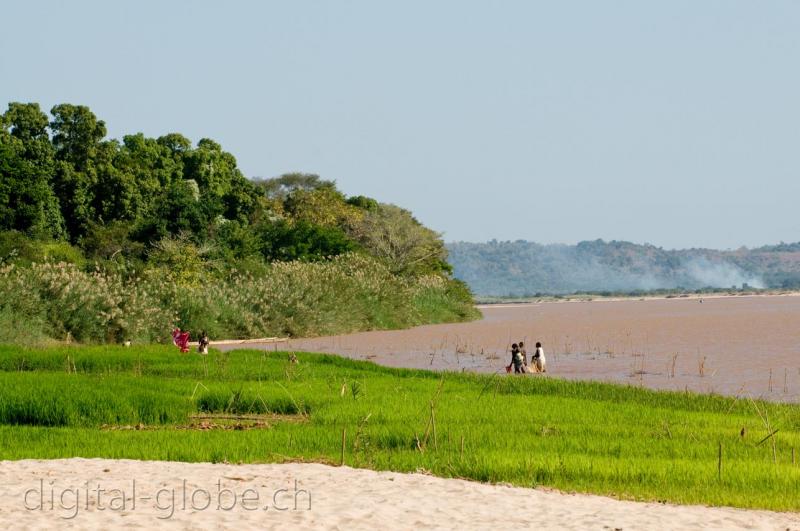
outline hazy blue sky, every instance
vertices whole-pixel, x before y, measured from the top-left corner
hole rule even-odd
[[[614,1],[486,2],[405,1],[160,2],[4,2],[0,10],[0,106],[10,101],[38,101],[47,109],[59,102],[87,104],[107,123],[111,137],[139,131],[155,136],[176,130],[195,140],[208,135],[234,154],[246,175],[268,177],[291,171],[312,172],[336,181],[347,194],[364,194],[411,209],[421,221],[444,233],[447,240],[527,239],[542,242],[574,242],[585,239],[623,239],[671,247],[698,246],[725,247],[800,240],[800,1]]]

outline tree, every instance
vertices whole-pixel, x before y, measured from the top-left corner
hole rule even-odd
[[[171,184],[161,193],[156,202],[156,207],[152,215],[142,220],[134,233],[136,240],[148,244],[155,242],[169,235],[176,235],[180,233],[191,234],[204,239],[209,222],[209,220],[204,214],[188,182],[182,180]]]
[[[115,169],[126,177],[117,175],[110,185],[129,190],[123,183],[113,182],[126,178],[135,189],[130,191],[129,215],[120,219],[140,220],[152,216],[157,208],[157,200],[162,196],[164,189],[183,179],[183,151],[178,147],[182,141],[189,142],[179,135],[169,135],[172,139],[168,142],[161,141],[164,137],[157,139],[148,138],[139,133],[134,135],[126,135],[114,158],[113,165]]]
[[[207,219],[214,219],[220,216],[226,219],[233,219],[246,222],[256,206],[259,194],[253,184],[244,177],[238,168],[235,157],[222,149],[220,145],[212,140],[205,138],[199,141],[196,149],[186,152],[184,156],[184,179],[195,181],[198,185],[201,199],[201,207]]]
[[[276,178],[255,181],[256,186],[262,189],[268,197],[276,199],[283,200],[292,193],[299,190],[306,191],[312,191],[326,188],[336,190],[335,182],[321,179],[319,175],[306,173],[295,172],[284,174]]]
[[[54,118],[50,124],[53,135],[52,141],[56,151],[57,158],[71,163],[77,171],[83,172],[88,170],[92,160],[95,156],[97,147],[106,134],[105,122],[97,119],[87,106],[79,106],[68,104],[55,105],[50,111]]]
[[[379,209],[379,203],[374,199],[364,196],[360,195],[350,197],[346,199],[347,204],[357,207],[364,210],[371,211],[375,211]]]
[[[407,211],[393,205],[381,204],[378,209],[367,213],[357,233],[358,241],[373,255],[385,261],[395,274],[423,274],[433,272],[450,271],[449,266],[446,261],[447,253],[439,234],[423,226]]]
[[[20,140],[27,149],[38,147],[43,148],[44,154],[26,152],[26,156],[29,160],[40,159],[42,154],[52,159],[52,148],[47,130],[48,118],[37,103],[26,103],[12,102],[3,116],[2,121],[4,128],[8,128],[11,136]]]
[[[341,229],[334,227],[323,227],[303,221],[291,224],[284,220],[263,224],[256,229],[259,237],[261,253],[266,260],[271,261],[277,260],[284,261],[300,260],[309,261],[316,261],[325,259],[352,251],[356,249],[356,245]]]
[[[206,138],[199,140],[197,148],[188,152],[185,157],[185,179],[194,179],[198,184],[202,194],[219,198],[223,197],[230,189],[232,182],[239,174],[234,156],[229,153],[224,152],[219,144],[212,140]]]
[[[300,189],[295,190],[286,197],[283,203],[284,210],[292,219],[326,227],[339,227],[348,232],[361,223],[365,215],[365,211],[346,202],[343,194],[334,188],[326,187],[321,187],[312,190]]]
[[[150,252],[150,262],[161,268],[164,276],[172,282],[182,286],[196,286],[202,279],[204,274],[214,269],[218,265],[208,257],[214,249],[209,244],[197,245],[192,239],[191,234],[181,232],[176,235],[167,235],[154,244]]]
[[[52,141],[57,162],[54,169],[53,188],[60,200],[68,232],[73,241],[77,241],[86,231],[90,223],[97,219],[98,213],[94,208],[95,192],[98,177],[95,160],[106,132],[105,123],[97,119],[88,107],[68,104],[61,104],[53,107],[51,111],[53,118],[50,124],[53,135]]]
[[[0,116],[0,228],[18,230],[34,236],[49,238],[61,238],[65,236],[64,223],[57,199],[51,187],[50,177],[53,167],[53,151],[47,132],[47,117],[36,104],[10,103],[7,112]]]
[[[80,246],[87,257],[93,260],[106,260],[121,258],[138,262],[145,259],[145,244],[131,240],[131,233],[132,227],[130,223],[118,221],[110,223],[102,224],[96,223],[91,225],[86,235],[81,238]]]
[[[22,147],[6,138],[0,137],[0,227],[4,230],[16,230],[27,233],[30,237],[59,238],[64,237],[64,227],[57,200],[49,186],[47,175],[37,166],[22,156]]]

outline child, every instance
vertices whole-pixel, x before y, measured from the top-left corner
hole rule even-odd
[[[201,336],[198,343],[198,354],[208,355],[208,350],[209,344],[210,342],[206,331],[202,331]]]
[[[528,367],[527,351],[524,347],[524,342],[520,341],[518,345],[522,358],[523,364],[523,372],[529,372]]]

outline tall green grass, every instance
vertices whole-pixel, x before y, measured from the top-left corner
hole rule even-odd
[[[346,431],[345,461],[348,465],[398,471],[427,470],[437,475],[528,486],[545,485],[562,489],[639,499],[800,511],[800,467],[792,463],[792,448],[800,455],[800,406],[709,395],[661,392],[619,385],[541,378],[445,373],[386,368],[333,356],[298,353],[299,363],[290,363],[285,354],[260,351],[213,352],[209,356],[179,355],[174,348],[155,347],[125,349],[113,347],[31,349],[0,347],[0,459],[68,457],[72,456],[196,461],[271,462],[300,459],[333,462],[340,460],[342,432]],[[271,422],[268,429],[203,431],[177,430],[191,415],[207,413],[300,415],[304,422]],[[133,425],[141,423],[154,430],[106,430],[103,425]],[[431,422],[432,409],[435,417],[435,438]],[[722,447],[721,475],[717,458]],[[773,437],[758,443],[777,428]]]

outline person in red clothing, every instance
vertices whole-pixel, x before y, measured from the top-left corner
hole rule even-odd
[[[188,331],[184,332],[179,328],[175,328],[172,333],[173,343],[180,348],[181,353],[189,353],[189,346],[190,334]]]

